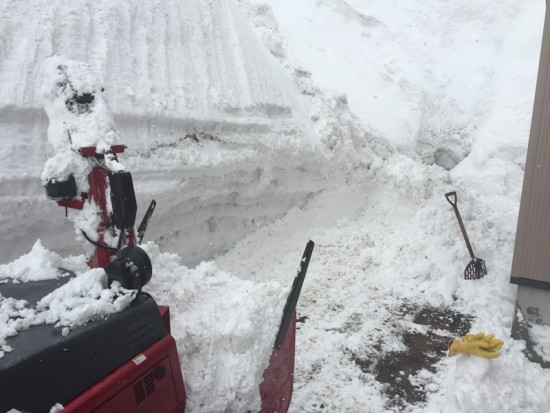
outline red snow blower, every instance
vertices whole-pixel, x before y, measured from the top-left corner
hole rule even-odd
[[[59,402],[64,406],[63,412],[87,413],[151,412],[156,413],[185,412],[186,392],[178,352],[186,352],[185,348],[177,348],[171,333],[169,308],[156,303],[151,296],[142,291],[153,275],[151,260],[139,246],[156,205],[153,199],[140,225],[135,229],[137,204],[130,172],[110,170],[107,157],[115,158],[124,151],[124,145],[111,145],[110,148],[80,147],[79,154],[87,164],[89,191],[80,193],[74,175],[48,181],[46,188],[47,196],[63,207],[80,210],[92,204],[97,212],[99,223],[94,234],[82,230],[82,235],[96,247],[89,260],[89,267],[105,269],[109,284],[117,280],[123,287],[139,291],[128,308],[105,319],[96,320],[75,328],[68,335],[51,325],[33,326],[6,340],[13,350],[0,359],[0,412],[16,409],[22,412],[43,413]],[[259,390],[261,398],[261,413],[287,412],[292,397],[295,347],[296,317],[295,309],[314,246],[310,240],[307,245],[285,307],[269,364],[266,369]],[[27,300],[30,307],[43,297],[68,281],[71,276],[54,280],[0,284],[0,294],[4,297]],[[94,97],[98,90],[81,93],[77,88],[72,98],[77,105],[93,108]],[[67,103],[68,110],[77,106]],[[80,111],[79,116],[86,116],[86,111]]]

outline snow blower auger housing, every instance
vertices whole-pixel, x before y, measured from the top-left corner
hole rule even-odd
[[[112,413],[127,412],[184,413],[186,404],[186,392],[176,344],[171,332],[169,307],[156,304],[152,297],[140,290],[151,280],[153,272],[152,264],[146,252],[137,245],[142,240],[156,204],[153,199],[136,233],[135,226],[137,204],[131,175],[118,162],[118,154],[123,153],[125,146],[103,138],[116,135],[108,112],[104,109],[101,95],[103,88],[97,83],[89,66],[79,62],[64,61],[54,68],[56,83],[52,93],[53,109],[47,110],[51,129],[64,136],[60,139],[49,138],[57,153],[47,163],[42,176],[47,196],[66,209],[73,209],[82,219],[72,219],[84,239],[95,246],[87,264],[92,268],[104,268],[109,285],[117,280],[124,288],[136,290],[136,297],[128,308],[105,319],[96,320],[72,329],[68,335],[51,325],[33,326],[6,340],[13,350],[0,359],[0,411],[8,411],[13,408],[34,413],[48,412],[52,406],[62,403],[64,413]],[[260,384],[261,413],[286,413],[292,396],[295,346],[296,305],[314,246],[309,240],[285,308],[269,364],[264,373],[264,381]],[[27,300],[30,306],[74,277],[53,280],[0,284],[0,293],[4,297]],[[102,137],[89,146],[89,134],[81,128],[100,125],[92,132]],[[68,171],[66,165],[73,165]]]

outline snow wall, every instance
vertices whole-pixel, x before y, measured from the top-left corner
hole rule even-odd
[[[156,198],[158,206],[146,237],[181,255],[186,264],[193,264],[222,251],[254,228],[277,217],[323,187],[330,172],[319,172],[319,160],[331,156],[319,142],[302,107],[304,95],[292,77],[263,45],[233,3],[219,0],[181,2],[167,0],[160,8],[155,1],[97,2],[59,0],[52,3],[33,1],[33,5],[10,1],[0,4],[0,229],[0,262],[6,262],[28,251],[38,237],[45,246],[62,254],[82,252],[81,246],[75,243],[73,225],[65,219],[63,210],[47,199],[39,178],[46,159],[53,154],[47,139],[48,119],[44,111],[41,94],[44,60],[53,55],[89,63],[103,79],[106,97],[127,150],[119,159],[133,173],[140,219],[151,199]]]

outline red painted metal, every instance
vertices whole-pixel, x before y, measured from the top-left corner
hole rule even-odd
[[[158,305],[159,309],[164,326],[167,331],[170,335],[171,331],[170,314],[169,307],[164,305]]]
[[[290,324],[282,346],[280,350],[273,349],[269,364],[263,375],[264,381],[260,384],[261,407],[260,413],[284,413],[288,411],[293,391],[293,381],[295,356],[296,313],[293,312]]]
[[[104,154],[97,153],[95,147],[83,147],[80,151],[85,156],[92,156],[96,158],[99,163],[93,168],[88,177],[90,191],[87,195],[90,201],[96,204],[99,210],[100,220],[97,230],[98,238],[97,242],[103,246],[105,243],[105,233],[111,230],[113,225],[107,207],[107,200],[109,185],[108,177],[109,171],[104,162]],[[116,251],[110,250],[96,246],[94,252],[90,258],[89,265],[93,268],[105,268],[116,255]],[[133,227],[126,230],[126,238],[128,246],[132,247],[136,245],[136,235]],[[125,145],[112,145],[109,153],[121,153],[125,150]]]
[[[82,210],[85,202],[85,201],[84,197],[83,199],[75,199],[61,200],[57,202],[58,205],[67,208]]]
[[[108,179],[109,171],[104,162],[105,153],[97,153],[97,148],[94,146],[90,147],[82,147],[79,151],[85,157],[96,159],[96,164],[92,169],[88,176],[89,192],[81,194],[81,199],[60,200],[57,205],[67,208],[82,210],[85,202],[93,203],[97,206],[100,219],[97,229],[98,239],[94,240],[100,245],[105,245],[105,234],[112,229],[112,224],[109,212],[107,208],[109,183]],[[94,251],[89,260],[89,266],[92,268],[105,268],[116,255],[116,251],[96,246]],[[132,247],[136,245],[136,234],[134,228],[128,228],[126,235],[127,244]],[[123,153],[126,146],[121,144],[111,146],[109,153]]]
[[[107,209],[108,174],[108,169],[103,165],[98,165],[93,168],[88,177],[90,187],[89,198],[91,203],[95,203],[98,207],[100,220],[97,229],[98,238],[97,242],[102,245],[105,244],[104,237],[105,233],[111,228],[111,221]],[[112,257],[116,255],[115,251],[108,250],[96,246],[93,254],[90,258],[89,264],[91,268],[105,268],[110,262]]]
[[[153,412],[172,413],[183,413],[185,410],[186,394],[175,342],[172,335],[168,335],[156,342],[134,358],[121,366],[71,401],[64,406],[63,413],[120,413],[124,412],[147,413]]]
[[[90,146],[92,147],[80,147],[79,152],[84,156],[103,156],[103,153],[97,153],[96,150],[97,150],[95,146]],[[125,151],[126,146],[122,144],[117,144],[119,145],[112,145],[109,152],[114,153],[121,153]]]
[[[127,229],[127,245],[131,247],[136,246],[136,232],[134,227],[132,227]]]

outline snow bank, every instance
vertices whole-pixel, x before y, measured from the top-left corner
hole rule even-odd
[[[264,112],[270,109],[288,110],[292,96],[284,77],[265,50],[260,46],[232,2],[214,0],[185,2],[165,1],[160,8],[156,1],[132,1],[121,4],[104,1],[95,2],[58,0],[47,4],[37,0],[22,5],[15,1],[3,1],[0,11],[2,18],[0,36],[3,40],[0,49],[0,107],[13,105],[22,108],[41,108],[39,93],[45,58],[56,55],[88,63],[103,77],[105,87],[110,93],[109,104],[114,112],[136,115],[158,115],[212,120],[220,117],[223,112],[230,114],[242,110]]]
[[[44,145],[47,122],[37,104],[37,82],[44,59],[56,53],[89,63],[102,75],[122,140],[130,147],[123,160],[133,174],[141,211],[153,196],[159,202],[148,236],[164,249],[178,252],[186,265],[220,254],[215,261],[184,268],[176,256],[160,252],[152,243],[146,247],[156,263],[150,290],[157,299],[173,306],[174,328],[193,411],[240,410],[257,404],[257,384],[267,356],[281,296],[307,239],[314,239],[316,246],[299,305],[295,386],[291,411],[379,412],[393,409],[385,387],[360,359],[372,362],[406,347],[402,337],[409,331],[425,332],[405,310],[412,306],[448,309],[472,317],[472,330],[491,332],[506,342],[499,360],[489,361],[471,357],[444,358],[446,348],[440,348],[436,374],[424,369],[408,379],[426,394],[425,402],[403,404],[401,410],[415,412],[482,410],[546,412],[550,402],[548,372],[524,357],[524,343],[510,339],[515,287],[508,283],[542,30],[544,1],[435,1],[428,7],[422,2],[242,0],[235,2],[166,2],[158,8],[152,2],[124,4],[57,2],[47,6],[9,1],[1,4],[0,40],[0,187],[2,191],[0,229],[6,236],[0,243],[4,261],[28,251],[39,234],[55,232],[43,244],[63,255],[73,238],[55,207],[46,203],[36,182],[49,151]],[[456,189],[459,208],[476,254],[487,262],[488,276],[476,282],[463,280],[463,271],[470,259],[453,212],[442,194]],[[546,353],[547,331],[534,329],[541,352]]]
[[[270,39],[268,45],[284,44],[286,59],[310,73],[317,86],[347,95],[351,110],[364,123],[389,139],[404,153],[417,156],[423,161],[451,169],[469,154],[485,146],[498,150],[504,146],[513,149],[526,146],[544,15],[544,2],[533,0],[524,2],[484,0],[475,4],[462,1],[451,3],[437,0],[426,7],[425,3],[417,0],[402,4],[398,1],[380,2],[374,0],[272,1],[243,0],[243,2],[274,16],[262,19],[262,35]],[[489,156],[478,159],[477,165],[481,165]]]
[[[120,139],[130,150],[120,158],[135,176],[140,211],[144,211],[151,198],[157,198],[159,209],[148,236],[180,253],[188,263],[195,263],[225,249],[260,223],[273,220],[288,208],[322,187],[327,174],[319,171],[317,160],[326,159],[309,128],[309,121],[303,111],[303,100],[292,79],[259,41],[240,11],[232,2],[216,1],[185,3],[168,1],[158,8],[156,2],[133,2],[119,5],[104,1],[90,5],[82,1],[72,2],[61,0],[46,6],[38,2],[22,5],[10,1],[0,4],[0,117],[0,187],[2,191],[0,229],[5,235],[0,242],[0,260],[6,262],[28,250],[37,237],[61,254],[80,254],[73,241],[73,232],[61,213],[43,195],[38,179],[48,157],[54,159],[46,165],[42,178],[67,175],[69,170],[83,170],[78,187],[86,189],[85,166],[81,159],[57,153],[45,143],[47,127],[56,152],[68,129],[75,134],[74,146],[102,141],[107,145],[115,139],[113,125],[90,122],[75,132],[71,118],[58,116],[64,104],[63,94],[49,107],[50,125],[42,111],[42,96],[55,85],[60,58],[82,62],[98,75],[98,79],[82,76],[82,88],[105,86],[103,97],[113,112]],[[165,216],[168,210],[176,213],[173,220]],[[170,170],[170,178],[156,172]],[[236,194],[231,202],[225,202],[228,194]],[[27,228],[33,228],[34,236],[28,237]],[[95,110],[104,106],[99,98]]]

